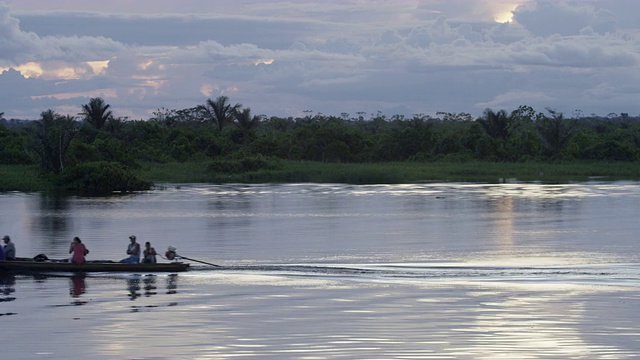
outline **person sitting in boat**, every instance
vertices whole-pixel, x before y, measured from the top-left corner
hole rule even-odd
[[[6,259],[3,247],[1,245],[0,247],[0,261],[5,261]]]
[[[130,239],[130,243],[127,248],[126,254],[130,256],[120,261],[123,263],[129,263],[131,264],[140,262],[140,247],[138,243],[136,241],[136,235],[132,235],[128,238]]]
[[[79,237],[75,237],[70,245],[69,253],[72,254],[71,261],[76,264],[81,264],[85,262],[85,257],[89,252],[89,251],[82,242]]]
[[[6,260],[15,260],[16,256],[16,251],[14,243],[13,243],[8,235],[3,236],[3,240],[5,244],[3,248]]]
[[[157,261],[156,262],[156,257],[157,253],[153,247],[151,247],[150,242],[147,241],[145,244],[145,248],[143,252],[143,258],[142,262],[145,263],[151,263],[155,264]]]

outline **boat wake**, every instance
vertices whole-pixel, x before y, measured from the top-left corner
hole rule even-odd
[[[605,285],[616,285],[632,287],[640,287],[640,264],[603,264],[559,267],[555,266],[483,266],[427,264],[417,264],[261,264],[221,266],[192,265],[188,272],[180,273],[180,277],[193,277],[204,278],[225,275],[280,276],[278,277],[336,280],[347,281],[404,283],[419,282],[483,281],[488,282],[540,282],[585,283]],[[117,273],[105,273],[88,273],[85,277],[128,279],[152,276],[178,276],[177,274]],[[47,276],[73,276],[73,273],[51,273]]]
[[[248,265],[211,267],[203,266],[193,266],[191,270],[201,274],[225,272],[230,273],[243,273],[303,277],[338,278],[348,279],[373,280],[413,279],[418,280],[476,279],[492,281],[575,281],[640,286],[640,264],[610,264],[579,266],[556,267],[534,266],[521,267],[513,266],[480,266],[416,264],[376,264],[372,265],[332,264],[277,264],[273,265]]]

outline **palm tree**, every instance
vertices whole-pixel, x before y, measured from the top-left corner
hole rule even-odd
[[[489,136],[495,139],[497,139],[505,143],[508,141],[510,133],[509,131],[509,127],[511,120],[509,116],[505,110],[501,110],[496,112],[490,109],[486,109],[483,118],[478,119],[477,121],[481,126],[484,132]]]
[[[235,124],[242,132],[243,137],[243,141],[248,141],[251,132],[258,124],[261,121],[262,117],[258,115],[251,116],[251,108],[246,108],[241,111],[235,111]]]
[[[232,105],[228,103],[228,97],[222,95],[217,97],[215,101],[207,99],[205,107],[211,120],[216,123],[219,130],[221,131],[226,123],[232,122],[237,111],[241,108],[241,104]]]
[[[50,109],[41,113],[41,120],[34,122],[33,134],[31,148],[40,159],[41,167],[45,170],[57,173],[63,170],[69,148],[77,132],[76,119],[70,115],[62,116]]]
[[[509,155],[508,150],[509,140],[511,136],[511,118],[504,109],[496,112],[490,109],[486,109],[482,118],[477,119],[477,121],[480,125],[484,133],[494,141],[493,151],[502,161],[507,160]]]
[[[104,128],[109,132],[113,134],[123,129],[125,123],[128,119],[128,117],[116,117],[110,116],[104,125]]]
[[[235,115],[235,119],[236,119],[235,123],[239,128],[245,132],[247,132],[255,128],[262,118],[260,115],[256,115],[252,116],[250,108],[246,108],[241,111],[237,111]]]
[[[541,118],[536,121],[536,129],[541,137],[544,144],[551,153],[552,157],[557,160],[561,157],[562,151],[569,142],[575,131],[576,125],[576,121],[572,119],[565,119],[563,114],[551,109],[545,109],[549,112],[550,116],[541,116]]]
[[[103,99],[99,97],[90,99],[88,104],[82,105],[82,111],[79,115],[83,116],[85,121],[93,126],[97,129],[103,128],[108,119],[113,115],[110,109],[110,105],[105,103]]]

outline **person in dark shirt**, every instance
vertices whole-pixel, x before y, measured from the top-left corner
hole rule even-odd
[[[153,247],[152,248],[150,242],[146,242],[145,244],[145,248],[143,252],[143,258],[142,262],[145,263],[153,263],[155,264],[157,262],[156,257],[157,253]]]

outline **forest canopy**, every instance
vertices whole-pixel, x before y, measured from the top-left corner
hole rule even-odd
[[[526,105],[510,111],[488,109],[477,119],[466,113],[439,113],[435,116],[416,114],[412,117],[357,114],[353,116],[343,113],[340,117],[308,113],[305,117],[287,118],[252,114],[251,109],[240,104],[232,104],[225,95],[188,109],[160,109],[148,120],[131,120],[113,115],[114,109],[101,98],[93,98],[86,104],[79,106],[79,115],[61,115],[50,109],[42,112],[40,119],[32,121],[17,121],[0,118],[0,164],[38,164],[42,171],[66,179],[75,187],[85,186],[87,180],[92,186],[103,189],[86,178],[111,178],[105,171],[115,171],[123,183],[110,184],[106,189],[136,190],[151,186],[122,173],[138,167],[140,162],[166,163],[171,162],[210,161],[209,170],[215,172],[239,172],[278,167],[278,160],[300,160],[330,163],[368,163],[398,161],[430,162],[437,161],[461,162],[476,161],[507,162],[595,160],[616,161],[637,161],[640,156],[640,119],[623,114],[595,115],[585,116],[577,112],[570,117],[550,109],[540,112]],[[79,180],[80,173],[86,180]]]

